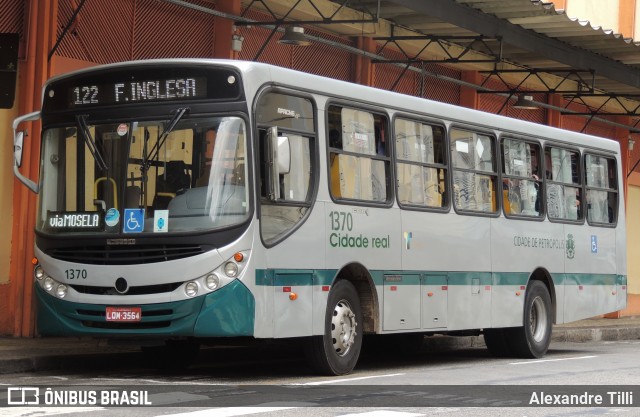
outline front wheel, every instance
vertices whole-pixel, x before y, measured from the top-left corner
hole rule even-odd
[[[325,317],[324,336],[313,336],[308,339],[307,357],[312,367],[320,373],[328,375],[342,375],[350,373],[354,368],[358,360],[362,344],[362,315],[359,297],[355,288],[351,282],[342,279],[334,285],[329,294]]]
[[[509,330],[508,340],[510,349],[516,356],[526,358],[539,358],[545,355],[550,344],[552,327],[552,309],[551,298],[546,286],[541,281],[531,281],[526,292],[524,308],[524,326],[515,328]]]

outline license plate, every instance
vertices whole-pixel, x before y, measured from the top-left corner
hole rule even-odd
[[[141,320],[141,307],[106,307],[106,321],[125,322],[136,322]]]

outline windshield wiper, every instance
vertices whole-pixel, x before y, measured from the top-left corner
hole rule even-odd
[[[76,120],[86,144],[89,149],[95,160],[99,170],[105,171],[109,169],[109,168],[104,159],[92,136],[88,126],[86,122],[87,115],[77,115]]]
[[[166,140],[168,136],[173,130],[182,117],[189,109],[187,108],[178,108],[176,112],[172,118],[167,125],[154,146],[149,153],[149,156],[144,158],[143,165],[143,169],[144,171],[148,170],[151,161],[156,158],[158,153]]]

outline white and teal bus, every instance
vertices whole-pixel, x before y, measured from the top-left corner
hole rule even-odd
[[[553,323],[569,322],[622,309],[626,306],[625,214],[620,153],[618,142],[258,63],[217,60],[154,60],[101,66],[54,78],[44,86],[42,110],[14,120],[15,175],[39,196],[35,234],[34,278],[37,300],[37,329],[40,334],[157,340],[172,345],[237,336],[260,339],[304,338],[312,365],[323,374],[350,373],[357,363],[364,334],[438,334],[483,333],[489,350],[498,356],[541,357],[547,352]],[[40,118],[42,123],[41,166],[37,182],[21,175],[22,123]]]

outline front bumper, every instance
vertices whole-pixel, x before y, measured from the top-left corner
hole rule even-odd
[[[217,291],[191,299],[165,303],[139,305],[142,311],[141,322],[106,322],[105,312],[107,305],[69,302],[51,295],[35,284],[38,305],[37,310],[37,327],[39,335],[52,336],[97,336],[108,337],[129,336],[180,337],[184,336],[201,337],[219,337],[252,336],[254,332],[255,302],[253,295],[240,281],[236,280]],[[113,304],[107,306],[119,306]]]

